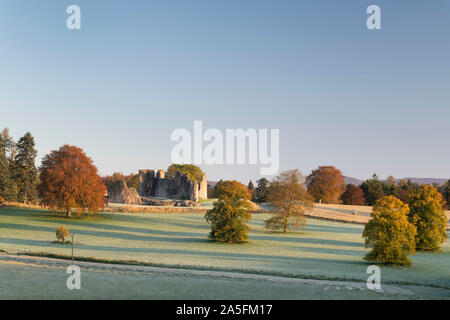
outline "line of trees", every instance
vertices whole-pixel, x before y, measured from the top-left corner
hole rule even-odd
[[[375,173],[371,178],[366,180],[359,186],[351,184],[346,184],[345,179],[340,170],[332,166],[321,166],[314,170],[306,178],[307,191],[313,197],[315,202],[334,204],[357,205],[364,205],[373,206],[377,201],[385,196],[393,196],[399,199],[404,203],[408,203],[411,194],[415,191],[419,189],[421,185],[404,179],[398,182],[390,175],[386,180],[381,180]],[[251,180],[247,187],[251,194],[252,201],[259,203],[267,202],[267,197],[270,183],[266,178],[258,179],[256,188]],[[446,183],[440,186],[436,184],[432,185],[442,195],[444,207],[450,208],[450,179]]]
[[[37,153],[33,136],[28,132],[17,141],[10,136],[9,131],[6,127],[0,133],[0,202],[4,201],[31,204],[37,203],[56,210],[63,210],[68,217],[74,209],[80,212],[97,212],[104,206],[106,189],[104,184],[98,173],[97,168],[93,165],[93,161],[85,154],[83,150],[75,146],[65,145],[51,152],[43,158],[41,166],[37,168],[35,164]]]

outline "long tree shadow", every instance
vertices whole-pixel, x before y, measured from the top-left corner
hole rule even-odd
[[[73,232],[77,235],[84,235],[97,237],[118,239],[134,241],[148,241],[171,242],[205,242],[205,235],[202,233],[189,233],[175,232],[176,237],[165,236],[152,237],[147,234],[167,235],[167,233],[162,231],[149,229],[143,229],[147,235],[140,235],[110,231],[96,231],[77,229]],[[1,224],[0,228],[4,228],[9,229],[9,228],[29,231],[55,232],[55,229],[51,227],[35,226],[19,224]]]
[[[327,239],[312,238],[302,237],[294,237],[277,235],[277,236],[250,235],[250,239],[258,240],[273,241],[283,242],[300,243],[320,244],[325,245],[343,246],[360,247],[365,247],[363,243],[354,242],[337,240]]]
[[[262,254],[243,253],[212,251],[198,251],[182,249],[162,248],[137,248],[110,246],[90,245],[79,243],[75,245],[77,250],[81,249],[88,250],[110,252],[123,252],[171,255],[183,255],[198,256],[201,262],[202,257],[225,260],[264,262],[280,263],[285,262],[300,262],[305,261],[319,263],[333,263],[358,265],[365,264],[362,262],[349,260],[327,259],[307,257],[298,257]],[[5,243],[45,247],[56,247],[48,242],[37,240],[20,239],[10,238],[0,238],[0,243]]]

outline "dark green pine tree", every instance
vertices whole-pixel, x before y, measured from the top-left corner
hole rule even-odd
[[[9,166],[8,161],[3,151],[3,147],[2,146],[0,153],[0,202],[6,199],[6,189],[9,182]],[[1,136],[0,138],[0,147],[3,142]]]
[[[37,154],[35,147],[35,142],[31,133],[27,132],[24,136],[20,138],[16,146],[17,151],[12,166],[13,177],[17,185],[17,200],[21,202],[29,203],[37,201],[38,170],[35,165],[35,161]]]
[[[262,178],[257,181],[257,186],[255,190],[255,192],[254,201],[258,203],[262,203],[267,201],[268,190],[269,186],[269,180],[265,179],[267,178]]]
[[[255,188],[253,183],[251,179],[248,184],[247,188],[250,194],[251,200],[255,200],[254,199]]]
[[[385,196],[385,193],[383,188],[383,184],[375,173],[372,178],[367,180],[361,184],[361,189],[363,190],[364,196],[366,200],[367,205],[372,206],[381,198]]]
[[[13,139],[9,135],[9,130],[6,128],[0,132],[0,196],[0,200],[11,201],[17,201],[17,185],[12,177],[11,166],[12,162],[11,159],[14,152],[14,147],[15,145]]]

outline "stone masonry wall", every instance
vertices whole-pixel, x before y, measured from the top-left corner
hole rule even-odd
[[[165,178],[165,170],[159,170],[156,172],[153,170],[139,170],[139,195],[143,197],[157,197],[168,198],[185,199],[197,202],[200,200],[207,199],[207,185],[206,174],[203,174],[201,182],[197,182],[189,178],[188,175],[177,172],[174,178]]]

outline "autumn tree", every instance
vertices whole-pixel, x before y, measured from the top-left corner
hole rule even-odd
[[[54,151],[44,157],[40,169],[40,178],[39,191],[41,198],[42,204],[52,209],[63,210],[69,218],[70,217],[72,209],[77,208],[83,211],[98,212],[104,205],[104,200],[106,189],[91,159],[87,157],[83,150],[75,146],[65,145]]]
[[[184,173],[188,175],[191,179],[196,181],[199,182],[202,180],[203,172],[200,167],[190,164],[173,164],[168,167],[166,174],[169,177],[173,178],[177,172]]]
[[[417,234],[415,240],[417,250],[437,251],[441,245],[447,238],[446,228],[447,226],[447,218],[443,208],[444,201],[441,194],[433,187],[429,185],[423,185],[409,195],[409,205],[410,209],[409,216],[409,220],[417,229]]]
[[[385,194],[383,188],[383,184],[380,180],[376,174],[373,174],[372,178],[367,180],[361,184],[361,188],[363,191],[365,200],[367,205],[372,206],[381,198],[385,196]]]
[[[38,171],[35,165],[35,161],[37,154],[34,139],[31,133],[27,132],[24,136],[20,138],[16,146],[16,152],[12,166],[12,174],[17,186],[17,200],[20,202],[35,202],[37,199]]]
[[[258,203],[262,203],[267,201],[268,190],[269,186],[269,180],[265,179],[267,178],[262,178],[257,181],[257,186],[255,190],[254,196],[252,200]]]
[[[365,240],[366,248],[373,249],[366,255],[364,259],[371,262],[385,264],[389,264],[406,265],[410,264],[409,255],[415,253],[415,243],[416,229],[414,225],[408,221],[409,206],[393,196],[386,196],[379,199],[373,207],[371,215],[372,219],[366,224],[363,233]]]
[[[251,218],[251,216],[248,212],[250,195],[245,185],[237,181],[223,181],[216,189],[218,200],[213,203],[213,208],[206,213],[205,218],[207,222],[211,224],[210,238],[217,241],[239,243],[247,240],[249,227],[247,225]]]
[[[333,166],[321,166],[317,169],[313,170],[307,178],[307,189],[309,193],[314,199],[316,202],[329,203],[339,203],[339,197],[343,192],[345,188],[345,180],[340,170],[339,170]]]
[[[305,185],[305,179],[299,170],[292,170],[283,172],[270,183],[269,191],[267,199],[270,210],[273,214],[272,217],[265,222],[267,229],[276,230],[282,229],[284,233],[293,228],[304,228],[306,223],[304,213],[313,209],[313,203],[311,197],[306,190]]]
[[[352,184],[348,184],[345,190],[341,196],[341,199],[344,205],[355,205],[362,206],[365,204],[365,200],[363,192],[360,186],[356,186]]]

